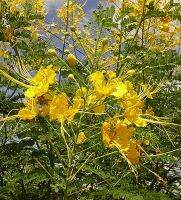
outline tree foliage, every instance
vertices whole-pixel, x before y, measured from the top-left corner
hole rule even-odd
[[[5,200],[45,199],[50,200],[66,199],[143,200],[180,199],[180,123],[181,119],[180,112],[181,105],[180,100],[181,95],[180,90],[181,73],[180,64],[180,4],[173,1],[139,0],[133,2],[128,0],[106,0],[100,3],[91,16],[87,14],[81,1],[66,0],[57,10],[57,18],[49,22],[46,17],[45,3],[40,0],[31,1],[21,0],[0,0],[0,88],[0,122],[0,199]]]

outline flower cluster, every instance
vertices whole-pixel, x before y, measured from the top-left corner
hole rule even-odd
[[[90,124],[97,120],[99,125],[97,131],[101,132],[102,136],[103,142],[107,148],[117,148],[121,154],[127,161],[135,164],[138,163],[141,152],[140,146],[141,142],[137,140],[134,134],[138,127],[146,127],[148,123],[153,122],[154,116],[151,108],[145,105],[145,98],[153,99],[154,95],[160,88],[159,86],[153,90],[149,84],[143,84],[139,83],[135,86],[131,78],[137,72],[132,67],[124,64],[131,59],[130,49],[131,45],[137,42],[138,47],[141,41],[141,46],[150,49],[157,49],[160,44],[164,43],[163,48],[171,47],[172,39],[167,44],[167,38],[177,38],[178,29],[173,25],[171,16],[161,16],[154,20],[153,13],[160,10],[160,3],[156,4],[155,1],[145,1],[141,0],[135,1],[124,1],[117,5],[115,0],[110,0],[107,2],[116,4],[115,11],[115,17],[117,20],[121,16],[121,24],[116,27],[116,20],[109,19],[104,18],[100,20],[100,15],[104,14],[105,11],[96,15],[96,11],[94,14],[98,19],[99,30],[96,35],[90,31],[88,25],[83,26],[80,31],[78,22],[82,21],[85,14],[81,5],[73,1],[68,1],[63,4],[57,12],[57,16],[61,19],[62,27],[65,26],[65,32],[54,23],[46,27],[47,35],[51,33],[51,37],[56,36],[56,39],[61,37],[63,42],[62,56],[60,56],[56,48],[51,47],[45,52],[48,57],[45,62],[48,67],[41,67],[29,81],[29,85],[16,80],[3,72],[4,75],[15,83],[27,88],[24,94],[25,98],[24,107],[19,110],[18,117],[22,120],[32,120],[38,117],[44,117],[51,122],[60,125],[62,131],[64,127],[69,128],[75,128],[78,135],[74,141],[78,145],[88,141],[85,130]],[[10,13],[16,13],[27,1],[21,0],[7,1],[10,9]],[[13,41],[15,36],[13,34],[14,30],[10,27],[6,27],[3,32],[6,41]],[[31,37],[37,39],[38,37],[38,31],[32,24],[24,29],[31,32]],[[41,0],[36,0],[32,6],[36,10],[41,13],[42,5]],[[61,75],[69,87],[73,85],[71,92],[67,92],[62,85],[64,84],[60,79]],[[3,57],[7,57],[6,52],[2,51],[0,53]],[[59,74],[53,65],[57,65],[60,69]],[[32,70],[33,73],[37,67]],[[125,28],[121,26],[125,24]],[[129,21],[132,22],[130,26]],[[81,55],[79,57],[78,51]]]
[[[139,161],[140,151],[138,146],[139,142],[133,139],[135,127],[133,126],[142,127],[148,126],[147,125],[146,119],[142,118],[144,105],[144,102],[140,95],[135,91],[132,83],[124,78],[128,76],[116,76],[115,72],[110,70],[106,71],[96,71],[87,76],[88,83],[88,87],[80,87],[76,90],[74,95],[70,98],[64,91],[58,92],[54,91],[54,87],[56,82],[56,72],[51,65],[40,69],[30,81],[31,85],[24,93],[26,98],[25,107],[20,110],[18,114],[19,118],[23,120],[31,120],[39,115],[44,117],[48,116],[51,121],[56,121],[62,124],[74,122],[78,121],[77,113],[86,113],[98,116],[104,116],[105,120],[102,125],[101,129],[103,141],[106,147],[111,148],[115,147],[120,151],[122,155],[132,163],[138,163]],[[111,106],[115,107],[116,111],[116,118],[107,118],[109,110]],[[86,137],[83,132],[78,137],[77,144],[80,144],[86,140]],[[110,99],[115,103],[112,105],[109,103]]]

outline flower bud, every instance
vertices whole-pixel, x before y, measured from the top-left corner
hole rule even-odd
[[[56,56],[57,54],[56,50],[54,48],[50,48],[49,50],[48,48],[48,52],[47,50],[48,55],[52,56]]]
[[[76,30],[75,26],[71,26],[70,29],[72,32],[75,32]]]
[[[66,49],[64,52],[65,56],[66,55],[70,54],[69,50]]]
[[[65,36],[69,36],[69,33],[67,32],[64,33]]]
[[[68,54],[67,59],[68,63],[70,67],[75,67],[77,63],[77,61],[76,57],[72,54]]]
[[[108,44],[108,39],[106,38],[105,37],[102,41],[102,45],[105,46]]]
[[[74,81],[75,79],[74,75],[73,74],[69,74],[68,77],[68,78],[70,81]]]
[[[126,75],[131,76],[135,74],[137,72],[134,70],[128,70],[126,73]]]
[[[150,141],[148,140],[144,140],[144,142],[143,142],[145,145],[149,145],[150,143]]]

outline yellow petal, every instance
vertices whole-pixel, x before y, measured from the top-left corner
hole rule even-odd
[[[36,117],[38,113],[33,110],[31,110],[27,108],[22,108],[24,109],[21,109],[18,113],[19,118],[23,120],[30,120]]]
[[[113,96],[115,96],[117,98],[121,98],[128,92],[126,84],[122,83],[121,83],[116,87],[116,91],[114,93],[113,91]]]

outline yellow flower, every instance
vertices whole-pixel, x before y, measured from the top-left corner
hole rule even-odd
[[[131,163],[133,164],[137,164],[139,163],[140,151],[138,148],[138,144],[140,143],[134,140],[130,140],[129,146],[129,150],[127,151],[126,156]]]
[[[93,73],[89,76],[90,83],[91,82],[92,83],[94,87],[98,89],[98,88],[102,87],[103,83],[104,85],[104,80],[105,78],[102,72],[98,71]]]
[[[22,108],[18,113],[19,118],[23,120],[30,120],[36,117],[37,116],[37,112],[35,112],[35,111],[25,107],[26,108]]]
[[[57,120],[57,118],[59,122],[65,122],[63,121],[68,120],[69,122],[73,120],[75,115],[78,111],[78,108],[69,106],[68,99],[67,95],[64,93],[62,93],[58,95],[54,95],[52,102],[50,104],[50,113],[49,113],[51,121],[52,120]]]
[[[66,94],[63,93],[59,95],[55,95],[53,98],[52,102],[50,104],[50,111],[49,116],[50,114],[50,119],[53,120],[60,119],[58,118],[64,117],[65,114],[68,109],[68,102]]]
[[[50,85],[46,84],[40,83],[40,84],[36,86],[32,86],[26,90],[24,94],[26,98],[27,97],[28,98],[39,97],[48,92],[49,86]]]
[[[115,96],[115,97],[120,99],[121,98],[128,92],[126,84],[122,83],[119,83],[116,88],[116,90],[117,91],[113,92],[113,96]]]
[[[128,88],[132,86],[130,85],[129,87],[127,84],[128,91],[121,100],[121,105],[122,105],[124,109],[134,108],[138,108],[141,109],[144,105],[144,103],[139,95],[131,88]]]
[[[100,95],[107,96],[111,95],[112,93],[115,89],[116,84],[116,80],[114,79],[115,77],[115,73],[110,71],[106,72],[106,73],[98,71],[97,71],[93,73],[89,76],[89,81],[91,82],[93,86],[95,91],[97,91]]]
[[[80,132],[78,135],[77,139],[76,144],[80,145],[80,144],[84,143],[87,138],[84,133],[85,132]]]
[[[125,155],[133,165],[139,162],[140,151],[138,150],[137,145],[140,143],[136,141],[131,139],[131,135],[132,136],[134,132],[134,128],[129,128],[125,125],[118,121],[114,126],[114,123],[116,122],[112,122],[112,124],[110,120],[110,122],[104,122],[102,126],[102,135],[103,141],[106,147],[113,148],[115,147],[119,149],[120,152],[125,154]]]
[[[31,80],[32,86],[26,90],[25,95],[25,96],[29,98],[38,97],[42,96],[42,95],[47,93],[49,89],[49,85],[53,84],[56,80],[56,75],[55,71],[52,67],[51,65],[46,68],[41,68],[37,73]]]
[[[25,120],[30,120],[34,118],[38,115],[39,111],[38,110],[37,103],[36,99],[27,99],[25,103],[25,108],[21,108],[23,109],[19,110],[18,115],[20,119]]]
[[[73,121],[74,118],[76,113],[78,113],[79,110],[78,109],[73,107],[69,107],[69,108],[65,114],[65,117],[69,123],[70,122]],[[61,122],[62,119],[57,119]]]
[[[57,12],[57,15],[65,24],[67,20],[67,18],[69,15],[71,25],[72,25],[76,26],[77,24],[84,16],[85,15],[81,5],[80,5],[74,1],[69,1],[69,3],[68,5],[66,1],[63,5],[63,6],[60,7]],[[67,15],[68,13],[68,16]]]
[[[33,10],[37,13],[41,15],[44,15],[45,13],[44,0],[37,0],[33,1]]]
[[[95,105],[92,109],[96,115],[99,115],[104,113],[105,111],[105,106],[103,102],[99,102],[100,104],[99,105]]]
[[[147,126],[147,122],[142,118],[139,116],[142,114],[142,110],[136,107],[131,107],[127,109],[126,109],[124,113],[125,118],[124,122],[129,125],[133,123],[137,126],[140,127],[145,127]]]
[[[97,115],[103,114],[105,111],[105,106],[103,100],[104,102],[105,97],[104,97],[97,92],[98,91],[90,90],[89,91],[84,87],[81,88],[76,91],[76,93],[74,99],[74,103],[78,109],[83,108],[87,109],[92,111]],[[73,107],[75,107],[74,105]]]
[[[85,98],[87,96],[88,92],[86,88],[84,87],[82,87],[76,91],[75,97],[78,98]]]
[[[82,108],[84,104],[84,100],[82,98],[78,98],[76,96],[73,100],[73,108],[80,109]]]
[[[111,130],[111,126],[110,123],[106,122],[104,122],[102,126],[101,133],[102,131],[102,138],[104,143],[106,147],[113,148],[114,146],[112,143],[112,141],[114,137],[114,133],[109,131]]]
[[[40,85],[42,83],[50,85],[54,83],[56,80],[56,75],[55,71],[52,66],[51,64],[50,66],[49,66],[45,68],[41,68],[37,73],[31,80],[32,84],[35,85]]]
[[[68,54],[67,59],[67,61],[70,67],[75,67],[77,63],[77,61],[76,57],[72,54]]]
[[[134,130],[133,128],[129,128],[125,125],[120,123],[121,122],[117,122],[115,125],[110,123],[111,122],[104,122],[102,126],[102,131],[103,141],[107,147],[111,147],[115,146],[115,144],[120,146],[122,150],[127,148],[128,146],[130,137],[133,135]]]

